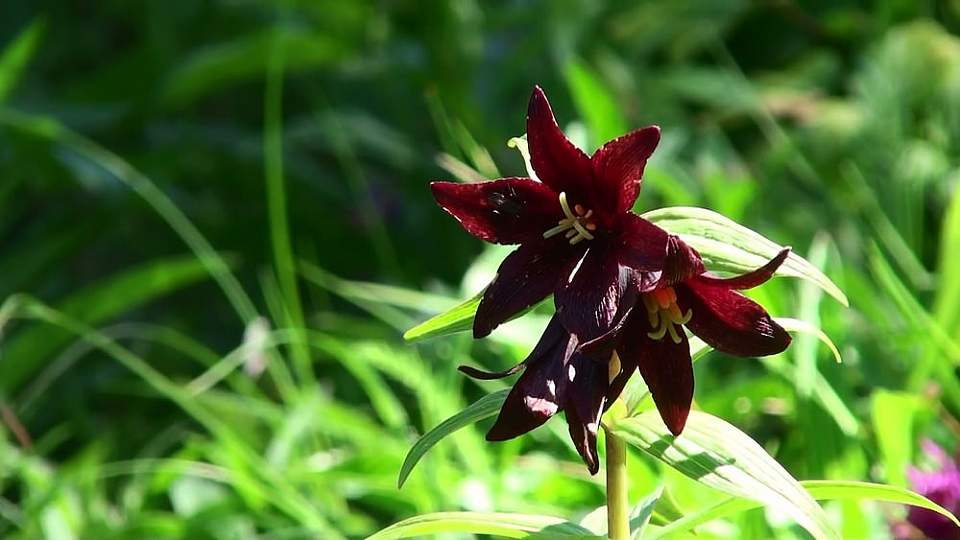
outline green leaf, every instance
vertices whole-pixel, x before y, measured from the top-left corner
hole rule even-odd
[[[424,455],[436,444],[445,437],[462,428],[478,421],[496,415],[506,398],[510,389],[504,389],[487,395],[463,409],[422,436],[410,449],[400,469],[398,480],[398,487],[401,487],[413,469]]]
[[[596,74],[583,62],[577,59],[573,59],[566,64],[564,71],[565,78],[580,116],[584,119],[589,129],[591,143],[596,147],[607,141],[620,136],[628,131],[627,124],[620,112],[621,108],[617,104],[613,95]]]
[[[452,512],[441,512],[418,516],[399,522],[367,538],[367,540],[393,540],[425,535],[445,533],[466,533],[494,535],[509,538],[550,538],[561,539],[570,538],[602,540],[602,537],[591,534],[589,530],[560,518],[538,515],[498,513]]]
[[[940,259],[938,266],[939,281],[935,293],[934,312],[936,321],[946,330],[948,334],[957,335],[956,331],[960,325],[960,259],[955,253],[956,246],[960,246],[960,189],[954,189],[954,193],[943,219],[941,228]]]
[[[821,341],[832,353],[837,363],[842,363],[842,357],[839,350],[826,333],[819,328],[808,322],[801,320],[792,318],[776,317],[776,322],[789,332],[812,335]]]
[[[700,483],[738,497],[751,499],[784,512],[795,520],[817,539],[839,539],[837,533],[833,530],[825,513],[796,480],[752,439],[737,428],[718,418],[699,411],[691,411],[683,434],[677,438],[671,435],[656,411],[649,411],[639,415],[613,421],[609,428],[614,434]]]
[[[639,540],[645,537],[644,531],[649,523],[653,514],[654,509],[663,492],[663,486],[659,486],[654,491],[639,502],[631,512],[630,519],[630,527],[632,531],[632,539]]]
[[[878,389],[871,395],[871,417],[885,473],[884,479],[890,484],[902,487],[908,485],[906,474],[907,466],[913,461],[913,432],[916,415],[925,406],[921,397],[911,394]]]
[[[9,44],[5,48],[0,56],[0,103],[4,103],[14,88],[27,64],[33,56],[45,29],[45,18],[37,18]]]
[[[919,494],[906,489],[893,486],[853,481],[804,481],[800,483],[815,500],[843,500],[862,501],[866,500],[904,504],[928,509],[945,516],[960,527],[960,521],[947,510]],[[645,540],[654,540],[678,533],[691,530],[705,523],[762,506],[755,501],[743,498],[730,498],[698,512],[690,513],[664,527],[653,530],[645,536]]]
[[[470,330],[473,324],[474,317],[482,297],[483,291],[479,291],[476,295],[452,308],[406,331],[403,336],[406,341],[413,341]]]
[[[694,207],[667,207],[644,213],[643,217],[663,228],[680,236],[700,253],[708,269],[736,273],[751,271],[761,266],[776,255],[783,247],[773,242],[756,232],[710,210]],[[825,275],[818,268],[792,251],[790,256],[778,270],[777,275],[801,278],[813,282],[845,306],[850,305],[844,293]]]
[[[295,73],[331,64],[343,56],[345,51],[342,45],[332,34],[308,31],[297,28],[280,27],[247,34],[230,41],[203,47],[186,59],[170,76],[161,93],[163,101],[174,106],[183,106],[230,85],[263,76],[273,47],[278,46],[284,51],[287,72]]]
[[[137,267],[123,271],[77,290],[60,302],[59,309],[68,315],[90,325],[100,324],[121,314],[145,305],[173,292],[206,279],[208,275],[202,262],[190,255],[152,261]],[[9,361],[0,363],[0,389],[5,392],[13,391],[26,381],[37,369],[70,340],[69,334],[52,332],[42,327],[27,328],[8,337],[5,344],[5,356]]]

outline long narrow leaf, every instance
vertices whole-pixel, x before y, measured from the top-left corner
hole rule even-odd
[[[647,212],[642,216],[663,228],[679,235],[688,243],[700,252],[708,269],[740,273],[749,271],[761,266],[778,253],[782,247],[754,231],[708,209],[693,207],[667,207]],[[845,306],[850,304],[841,289],[817,268],[796,253],[792,253],[778,271],[777,275],[801,278],[815,283]]]
[[[394,540],[443,533],[467,533],[495,535],[510,538],[594,539],[602,539],[583,527],[556,517],[537,515],[498,513],[441,512],[413,517],[395,524],[367,538],[367,540]]]
[[[960,521],[947,510],[919,494],[906,489],[893,486],[853,481],[804,481],[800,483],[815,500],[842,500],[863,501],[867,500],[902,504],[925,508],[945,516],[960,527]],[[673,534],[691,530],[698,526],[714,520],[734,515],[761,506],[758,502],[743,498],[730,498],[698,512],[691,513],[663,527],[651,531],[645,536],[645,540],[656,540]]]
[[[398,479],[398,487],[401,487],[420,459],[436,444],[445,437],[462,428],[478,421],[495,415],[502,405],[510,389],[505,389],[487,395],[462,410],[422,436],[411,448],[406,457],[400,471]]]
[[[735,427],[720,419],[699,411],[691,411],[684,433],[677,438],[671,435],[655,410],[638,415],[614,421],[608,428],[616,435],[696,481],[729,494],[750,499],[784,512],[795,520],[817,539],[839,539],[823,510],[792,476],[755,441]]]

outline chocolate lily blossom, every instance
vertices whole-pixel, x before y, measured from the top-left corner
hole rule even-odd
[[[599,470],[596,443],[600,417],[607,404],[610,375],[608,362],[600,362],[580,352],[577,337],[564,329],[556,315],[551,320],[534,349],[523,362],[503,372],[489,373],[465,366],[460,367],[461,371],[475,378],[485,379],[502,378],[526,368],[506,398],[496,421],[485,437],[490,441],[501,441],[511,439],[528,432],[543,424],[558,412],[564,411],[571,439],[592,474]]]
[[[789,255],[788,247],[761,268],[743,275],[727,278],[714,277],[706,273],[699,254],[677,237],[670,235],[668,242],[668,252],[662,273],[654,288],[643,293],[637,305],[623,323],[616,349],[622,370],[611,383],[608,398],[615,399],[635,369],[639,370],[668,429],[675,435],[681,434],[689,413],[694,391],[694,376],[687,338],[683,326],[715,349],[734,356],[764,356],[783,352],[791,342],[790,336],[761,306],[736,291],[755,287],[769,280]]]
[[[527,120],[527,137],[532,167],[540,181],[521,176],[471,184],[432,182],[431,187],[437,203],[474,236],[492,243],[520,245],[504,259],[494,279],[485,290],[474,320],[474,337],[484,337],[502,323],[553,293],[559,323],[582,343],[609,332],[622,305],[632,305],[636,292],[644,286],[645,273],[660,270],[666,250],[667,233],[630,211],[640,189],[645,163],[659,142],[660,132],[656,125],[641,129],[606,143],[590,157],[573,145],[560,130],[543,90],[535,86],[529,102]]]

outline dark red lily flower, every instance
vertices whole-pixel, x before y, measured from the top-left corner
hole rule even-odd
[[[790,249],[786,248],[761,268],[740,276],[721,278],[707,274],[699,254],[676,236],[670,235],[663,271],[655,287],[643,293],[637,307],[623,321],[616,348],[622,370],[611,382],[608,399],[616,399],[635,369],[639,370],[668,429],[675,435],[681,434],[689,413],[694,391],[694,376],[687,338],[682,325],[715,349],[734,356],[764,356],[783,352],[791,342],[789,334],[771,318],[764,308],[737,291],[755,287],[769,280],[789,255]]]
[[[577,337],[566,330],[555,315],[551,320],[534,349],[523,362],[503,372],[489,373],[461,365],[460,370],[474,378],[489,379],[505,377],[524,369],[505,401],[496,421],[485,437],[490,441],[501,441],[511,439],[526,433],[543,424],[558,412],[564,411],[570,436],[592,475],[599,470],[596,443],[600,417],[608,402],[609,367],[607,362],[600,362],[584,354],[579,350]]]
[[[553,293],[560,323],[582,343],[609,332],[622,304],[631,306],[637,291],[653,284],[644,282],[645,272],[660,271],[666,251],[667,233],[630,211],[640,189],[645,163],[659,142],[660,132],[657,126],[640,129],[606,143],[590,157],[573,145],[560,130],[543,90],[535,86],[529,102],[527,121],[527,137],[532,166],[541,181],[517,177],[472,184],[434,182],[430,185],[438,203],[476,237],[492,243],[519,244],[518,248],[504,259],[495,278],[485,290],[474,321],[473,334],[478,338],[488,335],[494,328]]]

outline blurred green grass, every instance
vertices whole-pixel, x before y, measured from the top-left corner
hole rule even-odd
[[[712,355],[697,364],[697,405],[747,431],[799,479],[875,480],[900,485],[925,436],[955,451],[960,437],[960,189],[960,8],[949,2],[736,2],[709,0],[666,2],[352,2],[274,3],[247,0],[203,3],[11,3],[0,23],[0,293],[0,406],[5,424],[0,446],[0,538],[359,538],[412,513],[459,509],[534,512],[580,517],[602,503],[601,484],[587,475],[557,423],[517,441],[489,446],[480,426],[466,428],[436,447],[397,491],[399,466],[415,437],[505,382],[468,382],[454,370],[459,362],[500,369],[517,361],[534,341],[546,317],[524,317],[482,343],[460,336],[404,345],[401,331],[477,292],[504,253],[471,239],[435,207],[425,186],[429,179],[523,174],[523,162],[504,142],[523,132],[526,97],[535,82],[547,89],[562,124],[588,150],[629,128],[658,123],[665,137],[648,169],[638,210],[681,204],[712,208],[809,257],[845,290],[852,308],[846,310],[796,281],[776,280],[756,293],[773,314],[818,322],[844,353],[842,366],[806,337],[781,356],[751,362]],[[630,464],[635,501],[665,482],[658,516],[707,508],[718,496],[637,454]],[[698,538],[800,538],[803,533],[780,517],[755,510],[701,529]],[[901,507],[827,503],[845,538],[885,538]]]

